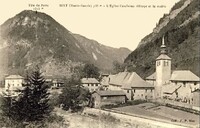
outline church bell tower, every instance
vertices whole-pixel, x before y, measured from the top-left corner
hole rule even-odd
[[[169,83],[169,82],[171,75],[171,59],[167,54],[166,46],[164,40],[164,36],[162,39],[162,44],[160,49],[161,49],[159,57],[156,60],[156,78],[155,93],[155,98],[162,98],[162,86],[168,83]]]

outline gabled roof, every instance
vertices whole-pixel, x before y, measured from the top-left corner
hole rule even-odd
[[[121,87],[124,88],[128,89],[133,88],[139,88],[150,87],[154,87],[154,86],[147,82],[142,79],[137,73],[133,72],[132,73],[126,72],[121,72],[117,74],[110,80],[110,84],[112,85],[116,85]]]
[[[166,60],[171,60],[171,58],[165,54],[161,54],[160,56],[155,59],[158,60],[163,59]]]
[[[93,78],[82,78],[81,81],[81,83],[85,84],[94,83],[99,83],[99,81],[97,79]]]
[[[101,96],[126,96],[126,94],[121,90],[108,90],[104,91],[96,91],[92,93],[96,93],[100,95]]]
[[[176,70],[172,72],[171,79],[169,80],[174,81],[200,81],[200,78],[193,73],[189,70]]]
[[[153,73],[153,74],[147,77],[146,76],[146,80],[156,80],[156,72]]]
[[[173,94],[175,91],[181,87],[181,85],[177,85],[170,84],[162,86],[163,93]]]
[[[19,75],[11,75],[5,78],[6,79],[23,79],[25,78]]]

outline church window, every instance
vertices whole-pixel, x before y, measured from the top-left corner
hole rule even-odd
[[[194,85],[197,85],[197,82],[194,82]]]
[[[129,90],[127,90],[127,93],[129,93]]]
[[[160,61],[158,61],[157,64],[158,67],[160,65]]]
[[[145,89],[145,92],[147,92],[147,89]]]
[[[134,94],[136,92],[134,88]]]
[[[166,60],[166,66],[170,65],[169,64],[168,60],[167,62]]]

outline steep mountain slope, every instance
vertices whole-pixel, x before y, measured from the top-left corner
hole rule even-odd
[[[89,45],[93,43],[89,43],[86,48],[77,36],[73,34],[57,22],[51,17],[43,13],[26,10],[18,14],[12,18],[8,19],[5,23],[0,26],[0,74],[9,74],[13,72],[17,72],[23,74],[25,70],[23,69],[28,69],[36,65],[41,65],[43,72],[49,75],[70,75],[74,68],[86,62],[97,64],[101,70],[110,70],[112,63],[110,63],[116,59],[122,63],[124,58],[131,52],[127,49],[124,50],[111,48],[110,47],[102,46],[96,42],[95,44],[95,49],[89,49]],[[97,54],[98,49],[101,49],[101,51],[106,51],[108,49],[119,56],[117,57],[107,56],[106,54],[102,54],[102,59],[98,59],[100,58]],[[105,59],[109,59],[111,61],[101,61]],[[90,39],[85,38],[86,41]],[[122,53],[122,57],[120,54],[117,53]],[[84,44],[88,44],[85,41]]]
[[[131,52],[129,49],[125,48],[114,48],[110,47],[100,44],[96,41],[95,40],[87,39],[87,38],[77,34],[73,34],[73,35],[78,41],[80,45],[81,46],[85,49],[86,49],[87,54],[91,56],[92,60],[91,60],[92,62],[100,67],[105,67],[106,64],[106,68],[111,69],[114,61],[123,62],[124,60]]]
[[[165,39],[165,42],[168,48],[169,55],[172,59],[172,69],[188,69],[195,73],[195,74],[199,75],[199,62],[200,57],[199,53],[200,49],[200,44],[199,46],[200,40],[199,34],[200,26],[199,17],[200,13],[199,8],[200,10],[200,5],[198,0],[182,0],[173,6],[169,14],[165,14],[160,20],[157,25],[154,29],[152,33],[143,38],[139,44],[136,50],[133,51],[125,60],[125,65],[128,65],[129,69],[127,70],[133,70],[139,73],[143,78],[151,74],[155,71],[155,60],[158,56],[160,51],[161,40],[164,35]]]

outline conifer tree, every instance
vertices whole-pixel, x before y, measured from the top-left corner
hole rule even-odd
[[[22,90],[21,91],[20,95],[16,98],[12,98],[11,103],[8,103],[10,99],[5,97],[5,99],[9,99],[7,100],[3,100],[6,101],[2,104],[4,104],[3,108],[6,106],[8,106],[9,110],[6,109],[2,109],[4,114],[4,115],[8,115],[11,118],[15,120],[22,121],[28,121],[26,122],[33,121],[40,121],[49,115],[52,110],[48,102],[49,100],[48,86],[45,84],[45,80],[41,74],[38,68],[34,71],[33,71],[31,75],[27,76],[26,81],[25,79],[24,89]]]

